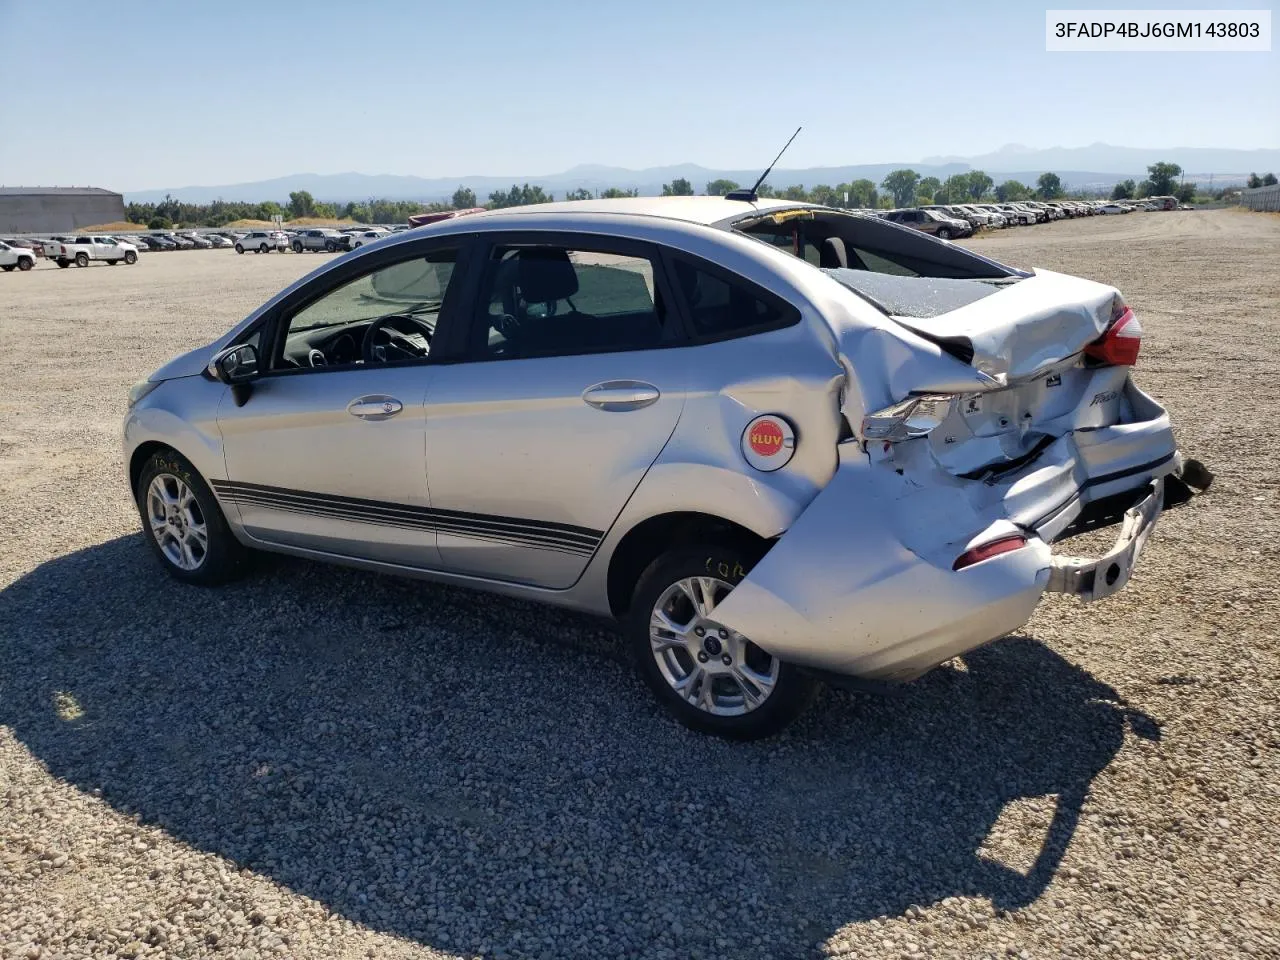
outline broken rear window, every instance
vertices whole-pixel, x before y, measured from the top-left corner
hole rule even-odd
[[[930,277],[911,277],[844,268],[822,270],[888,315],[921,319],[939,316],[994,294],[1011,283],[1017,282],[1017,278],[995,279],[961,279]]]

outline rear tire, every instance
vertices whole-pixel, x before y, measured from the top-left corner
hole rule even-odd
[[[125,255],[124,260],[127,265],[134,265],[137,261],[137,253],[133,251],[127,251]]]
[[[265,254],[269,252],[269,247],[265,244],[261,244],[257,252]]]
[[[108,266],[112,266],[116,265],[117,261],[118,260],[106,260],[105,262]]]
[[[210,488],[188,460],[170,448],[156,452],[146,463],[139,476],[135,497],[146,540],[166,571],[178,581],[209,587],[232,580],[245,573],[250,554],[234,537]]]
[[[9,264],[7,265],[3,265],[2,269],[6,272],[11,272],[17,268],[17,264]]]
[[[75,255],[75,263],[78,268],[88,267],[89,261],[88,255],[82,252]]]
[[[727,543],[673,549],[656,559],[639,578],[623,629],[636,667],[656,697],[675,718],[692,729],[736,740],[753,740],[775,735],[792,722],[810,703],[817,685],[795,666],[776,660],[748,640],[714,622],[714,605],[740,583],[756,560],[755,553]],[[700,607],[693,599],[694,593],[702,595]],[[658,610],[664,618],[656,628]]]
[[[66,268],[70,266],[70,261],[65,259],[59,259],[56,261],[59,268]]]

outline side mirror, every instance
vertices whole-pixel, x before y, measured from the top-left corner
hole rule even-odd
[[[208,374],[215,380],[230,385],[246,383],[258,377],[259,368],[256,348],[248,343],[223,349],[214,356],[207,367]]]

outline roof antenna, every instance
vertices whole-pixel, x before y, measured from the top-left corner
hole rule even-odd
[[[725,195],[726,199],[744,201],[755,203],[758,199],[758,190],[783,154],[802,130],[802,126],[799,126],[774,159],[749,190],[739,189],[734,190]]]

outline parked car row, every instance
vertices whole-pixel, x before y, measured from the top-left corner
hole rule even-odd
[[[1170,197],[1153,197],[1140,200],[1104,201],[1100,200],[1019,201],[988,203],[938,204],[884,211],[867,209],[862,212],[913,228],[943,239],[955,239],[969,236],[979,229],[997,229],[1014,226],[1028,226],[1058,220],[1108,214],[1126,213],[1138,210],[1154,211],[1158,210],[1191,209]]]
[[[61,267],[86,266],[95,261],[133,264],[141,252],[223,248],[235,249],[237,253],[302,252],[308,251],[333,253],[353,250],[393,234],[410,229],[407,224],[394,227],[304,228],[284,230],[163,231],[133,234],[57,235],[46,237],[0,238],[0,269],[30,269],[39,258],[47,258]]]
[[[1192,205],[1180,203],[1176,198],[1169,196],[1158,196],[1141,199],[1126,199],[1109,201],[1100,205],[1099,212],[1107,215],[1122,214],[1138,211],[1194,210]]]
[[[338,229],[326,228],[311,228],[286,232],[289,248],[297,253],[308,252],[338,252],[356,249],[396,233],[409,229],[407,225],[390,228],[380,227],[366,227]]]

